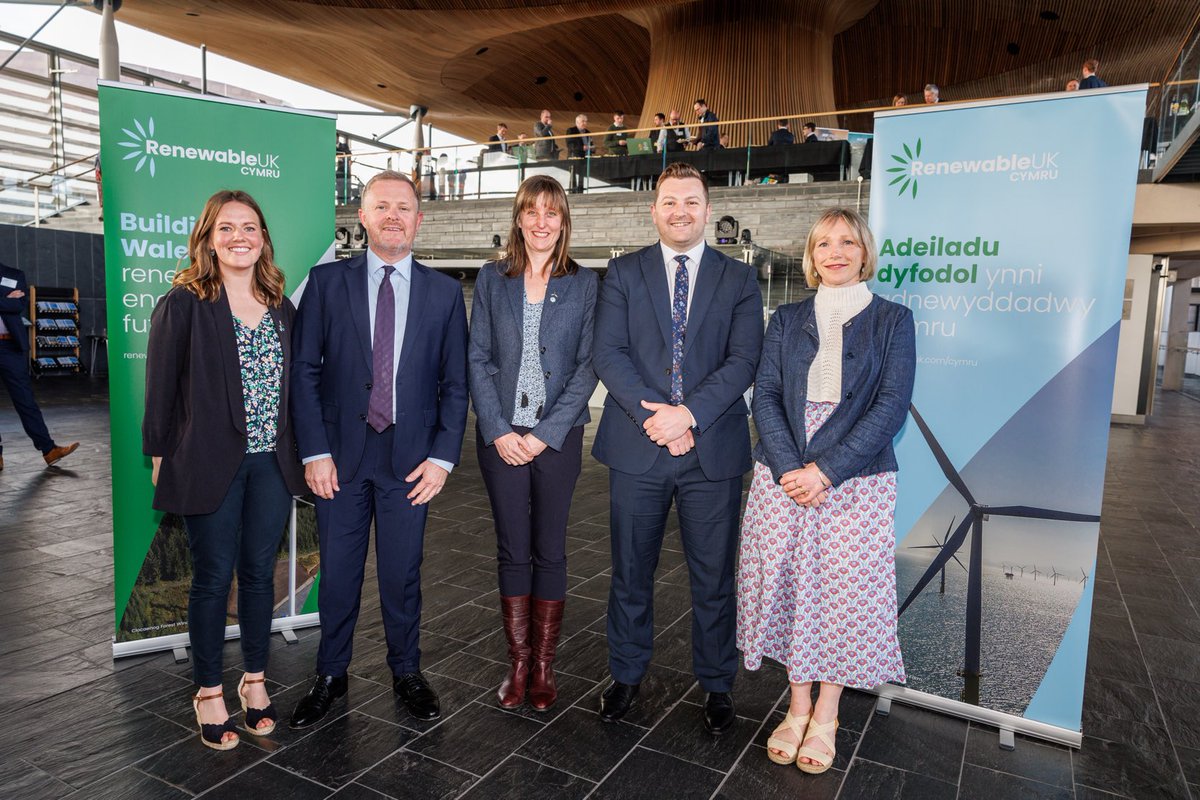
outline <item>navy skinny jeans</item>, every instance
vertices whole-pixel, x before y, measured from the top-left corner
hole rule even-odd
[[[274,596],[274,572],[277,551],[290,511],[291,497],[278,466],[276,452],[247,453],[219,509],[211,514],[185,516],[193,567],[188,614],[194,682],[201,686],[220,686],[228,600],[235,566],[238,578],[238,619],[245,672],[253,673],[266,670]]]

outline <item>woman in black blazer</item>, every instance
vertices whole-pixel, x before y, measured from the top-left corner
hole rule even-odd
[[[501,707],[521,706],[528,691],[531,706],[540,712],[552,706],[558,696],[552,667],[562,620],[566,587],[565,531],[574,487],[581,470],[583,425],[590,420],[588,401],[598,382],[591,365],[592,332],[598,280],[595,273],[576,264],[568,256],[570,229],[569,206],[561,185],[547,176],[533,176],[522,182],[515,199],[508,243],[501,260],[482,266],[474,289],[468,357],[470,390],[477,418],[477,453],[496,524],[501,608],[512,668],[497,692]]]
[[[237,746],[239,738],[224,705],[221,676],[227,600],[236,563],[238,579],[238,614],[245,671],[238,688],[246,732],[261,736],[272,732],[277,717],[264,686],[274,594],[274,567],[292,496],[306,491],[287,412],[291,325],[295,309],[284,293],[285,277],[273,261],[273,248],[261,209],[247,193],[223,190],[209,198],[189,238],[189,266],[177,273],[171,290],[161,298],[153,313],[148,343],[143,448],[153,461],[154,509],[184,516],[193,566],[188,615],[195,682],[201,687],[192,701],[204,745],[221,751]]]

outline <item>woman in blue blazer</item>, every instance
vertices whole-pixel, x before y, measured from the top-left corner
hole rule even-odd
[[[189,265],[175,276],[172,289],[160,299],[152,315],[147,354],[143,450],[152,459],[153,508],[183,516],[193,563],[188,612],[194,679],[200,688],[192,701],[204,745],[222,751],[238,745],[237,731],[224,706],[222,680],[227,604],[235,568],[238,579],[238,618],[245,671],[238,687],[245,731],[259,736],[271,733],[278,717],[267,695],[264,674],[268,658],[277,552],[294,496],[306,492],[289,415],[287,386],[291,362],[290,328],[296,311],[284,293],[285,277],[274,261],[271,239],[259,206],[246,192],[223,190],[209,198],[190,236],[188,246]]]
[[[906,678],[897,635],[894,521],[897,464],[891,442],[905,421],[913,387],[915,360],[913,317],[908,308],[872,295],[866,284],[876,270],[875,244],[864,219],[852,210],[833,208],[821,215],[809,233],[804,256],[805,277],[818,290],[815,298],[778,308],[768,325],[757,373],[752,409],[760,440],[755,450],[755,471],[744,516],[739,563],[737,643],[748,669],[758,669],[764,656],[785,665],[791,685],[790,711],[766,743],[770,760],[816,774],[828,769],[833,760],[839,700],[843,687],[872,688],[888,681],[903,682]],[[813,681],[822,685],[815,707],[810,696]]]
[[[497,694],[501,707],[521,706],[528,692],[531,707],[541,712],[553,705],[557,695],[552,666],[561,625],[566,589],[565,541],[570,502],[581,469],[583,425],[590,420],[588,401],[597,384],[591,361],[593,322],[598,280],[596,274],[569,259],[570,226],[568,201],[560,184],[547,176],[531,176],[518,187],[506,250],[499,261],[486,263],[479,272],[473,296],[468,362],[470,391],[477,418],[477,449],[481,471],[488,491],[496,527],[501,608],[511,667]]]

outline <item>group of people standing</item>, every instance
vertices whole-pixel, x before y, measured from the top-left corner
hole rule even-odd
[[[220,192],[209,200],[189,240],[189,263],[155,310],[150,336],[144,445],[154,462],[155,508],[185,515],[194,567],[189,613],[201,738],[217,750],[237,746],[239,731],[225,710],[220,681],[225,599],[236,567],[246,673],[237,691],[245,713],[241,732],[264,736],[279,719],[264,687],[273,563],[290,496],[308,489],[315,495],[321,558],[317,679],[289,718],[293,729],[313,725],[345,694],[372,521],[389,666],[395,692],[414,717],[433,720],[442,713],[437,695],[419,669],[420,567],[426,511],[459,459],[471,399],[477,418],[475,445],[495,524],[501,617],[510,666],[496,693],[499,706],[547,710],[557,701],[554,662],[567,599],[566,529],[596,382],[608,390],[591,454],[609,468],[612,571],[607,623],[611,681],[600,697],[600,719],[618,721],[636,704],[653,651],[654,578],[671,506],[676,506],[691,588],[693,671],[705,695],[701,724],[714,736],[731,729],[736,715],[732,691],[740,659],[753,670],[767,657],[785,666],[792,691],[789,713],[768,742],[770,759],[820,773],[832,764],[840,691],[905,680],[896,627],[893,517],[897,466],[891,444],[907,413],[915,364],[912,313],[869,292],[876,246],[856,212],[831,208],[811,228],[803,265],[816,298],[777,309],[763,334],[763,301],[753,269],[704,244],[712,211],[705,176],[687,163],[671,163],[658,178],[651,213],[660,241],[610,261],[604,281],[570,258],[571,221],[567,195],[554,179],[533,175],[519,186],[503,256],[480,268],[469,329],[460,284],[414,261],[410,250],[422,219],[418,192],[405,174],[383,171],[366,184],[359,214],[370,241],[366,254],[312,268],[296,310],[285,295],[261,209],[243,192]],[[751,386],[759,442],[752,453],[745,394]],[[745,513],[741,513],[743,478],[755,470]]]

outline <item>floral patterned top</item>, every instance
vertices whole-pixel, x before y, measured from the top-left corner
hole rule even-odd
[[[536,426],[541,417],[546,396],[545,379],[539,351],[540,327],[543,303],[530,303],[527,298],[524,300],[522,358],[518,377],[512,425],[532,428]]]
[[[240,364],[247,431],[247,453],[273,452],[276,446],[283,366],[283,348],[274,322],[268,310],[256,328],[251,329],[234,314],[233,318]]]

